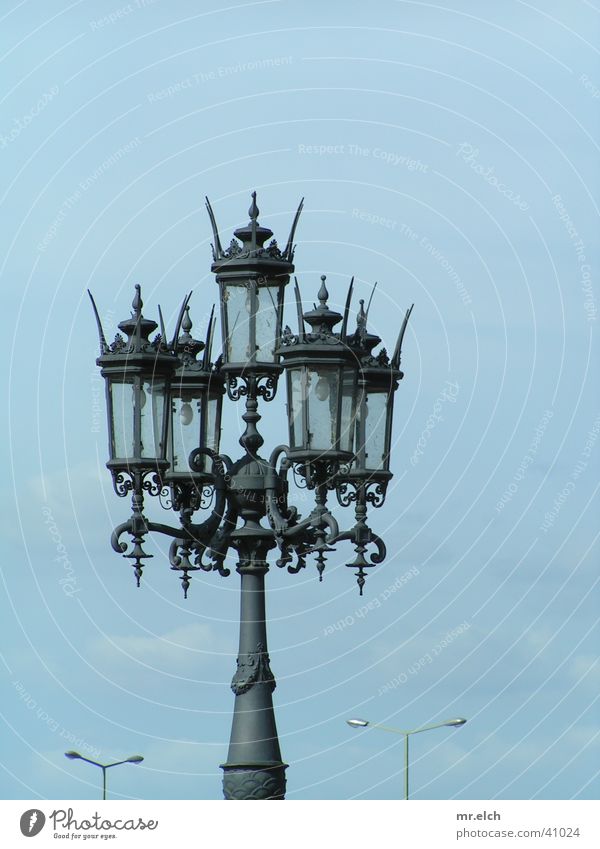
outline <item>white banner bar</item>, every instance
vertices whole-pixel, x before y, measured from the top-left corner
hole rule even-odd
[[[30,801],[0,801],[0,844],[3,848],[75,844],[84,845],[112,845],[120,849],[131,847],[223,848],[264,849],[281,846],[287,849],[321,849],[327,847],[354,849],[401,847],[405,849],[480,849],[484,847],[570,847],[574,849],[600,849],[600,819],[598,802],[592,801],[364,801],[289,801],[257,810],[241,804],[212,801]]]

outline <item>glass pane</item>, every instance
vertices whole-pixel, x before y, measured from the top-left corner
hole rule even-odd
[[[228,337],[226,341],[226,358],[228,362],[245,362],[250,358],[249,342],[251,307],[251,296],[250,289],[244,286],[226,286],[224,298],[227,316]]]
[[[308,396],[308,427],[309,431],[308,448],[315,450],[328,450],[336,447],[337,410],[338,396],[339,374],[337,369],[322,368],[315,370],[311,369],[309,373]]]
[[[384,468],[386,418],[388,393],[372,393],[367,394],[365,432],[365,467],[370,470],[380,470]]]
[[[256,360],[262,362],[275,362],[275,350],[278,342],[277,335],[277,320],[278,312],[277,307],[278,287],[258,287],[258,299],[256,321]]]
[[[170,460],[173,472],[186,472],[190,471],[188,460],[192,451],[198,447],[200,432],[201,399],[191,393],[184,393],[179,397],[173,397],[171,409],[171,425],[172,429],[171,442],[171,455]]]
[[[125,382],[111,382],[112,421],[113,429],[113,448],[112,459],[119,458],[133,458],[136,454],[134,446],[134,386],[133,379]]]
[[[219,404],[221,400],[221,396],[218,397],[214,396],[209,398],[207,402],[206,417],[204,440],[204,446],[218,453],[220,438],[220,430],[217,416]],[[211,465],[209,458],[207,458],[208,462],[207,468],[210,469]]]
[[[291,369],[288,373],[289,382],[288,387],[288,411],[290,446],[292,448],[299,448],[303,446],[303,407],[306,402],[306,376],[303,369]]]
[[[358,388],[358,395],[355,414],[355,422],[352,445],[352,451],[356,456],[353,464],[353,468],[364,468],[365,431],[362,420],[363,400],[365,392],[364,385],[360,384]]]
[[[143,381],[140,399],[141,433],[141,456],[145,458],[160,458],[162,453],[162,431],[165,395],[165,386],[164,381],[158,380],[153,382]]]
[[[357,380],[356,373],[352,370],[348,370],[343,373],[341,408],[341,422],[339,447],[341,451],[353,452],[354,434],[355,429],[356,395],[356,386]]]

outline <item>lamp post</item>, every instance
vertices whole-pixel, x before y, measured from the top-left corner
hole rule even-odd
[[[235,702],[229,750],[224,769],[223,789],[226,799],[284,799],[286,766],[281,757],[272,699],[275,684],[267,648],[265,588],[269,551],[280,548],[276,564],[294,575],[306,567],[307,558],[314,556],[320,581],[333,545],[346,540],[354,543],[356,575],[361,595],[367,568],[384,560],[385,544],[367,525],[367,503],[381,507],[390,477],[391,415],[394,393],[402,376],[399,367],[406,317],[391,362],[383,351],[370,363],[373,336],[366,331],[366,314],[361,309],[355,333],[347,331],[353,284],[349,288],[343,315],[329,308],[325,276],[321,280],[317,306],[304,313],[297,281],[295,287],[298,333],[283,325],[284,293],[294,269],[294,237],[302,207],[301,201],[284,250],[279,248],[271,230],[259,224],[256,196],[253,192],[248,225],[237,229],[228,248],[223,250],[213,210],[206,200],[214,238],[212,270],[218,283],[223,352],[213,364],[210,356],[214,326],[212,313],[205,342],[193,340],[188,295],[184,298],[173,336],[169,342],[159,306],[160,334],[149,340],[159,324],[143,317],[140,286],[136,286],[132,317],[120,323],[116,341],[108,345],[92,295],[100,342],[99,364],[106,381],[110,470],[117,496],[132,496],[132,516],[112,531],[112,548],[131,561],[138,587],[148,555],[143,544],[149,532],[171,537],[169,559],[187,597],[192,573],[199,570],[229,576],[225,561],[230,548],[237,553],[236,571],[241,575],[240,637],[236,671],[231,684]],[[286,373],[289,445],[275,446],[267,459],[259,454],[264,441],[257,428],[259,403],[273,400],[281,373]],[[371,389],[383,399],[385,425],[378,437],[381,460],[373,470],[359,460],[365,455],[356,426]],[[225,394],[233,403],[245,399],[245,430],[239,441],[244,453],[236,462],[220,451],[222,402]],[[315,505],[304,519],[288,504],[289,472],[303,488],[314,491]],[[143,514],[144,496],[160,496],[162,505],[179,513],[178,527],[150,521]],[[342,506],[357,501],[355,526],[342,532],[326,501],[333,490]],[[203,522],[193,521],[196,512],[208,512]],[[368,488],[373,482],[379,487],[376,498]],[[129,533],[132,545],[121,541]]]
[[[107,764],[102,764],[93,760],[89,759],[74,751],[65,752],[65,756],[70,759],[79,759],[96,766],[102,769],[103,781],[103,800],[106,800],[106,770],[109,768],[126,763],[140,764],[144,759],[142,756],[138,755],[131,756],[124,760]]]
[[[371,727],[404,736],[404,797],[407,801],[409,797],[409,738],[411,735],[443,727],[459,727],[464,725],[468,721],[464,718],[455,718],[439,723],[427,725],[413,730],[402,730],[372,722],[364,719],[352,719],[346,720],[347,724],[354,728]]]

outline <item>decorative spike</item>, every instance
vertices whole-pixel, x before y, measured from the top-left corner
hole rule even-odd
[[[366,573],[364,571],[361,566],[358,573],[356,573],[357,577],[357,583],[359,587],[359,594],[362,598],[363,594],[363,589],[366,581],[365,578]]]
[[[190,580],[187,569],[183,569],[183,574],[181,578],[182,586],[184,593],[184,599],[187,599],[187,595],[190,584]]]
[[[260,228],[258,221],[259,210],[256,203],[256,190],[252,194],[252,202],[248,211],[250,218],[249,224],[250,232],[250,245],[249,243],[250,250],[254,250],[259,246],[259,242],[257,239],[257,233]],[[235,235],[241,235],[239,230],[235,231]],[[268,233],[272,235],[272,233],[269,229]]]
[[[136,293],[132,302],[133,314],[133,318],[141,318],[142,314],[143,302],[141,298],[141,284],[135,284],[135,289]]]
[[[319,575],[319,582],[323,582],[323,574],[325,567],[326,563],[326,559],[322,551],[319,551],[316,562],[317,568]]]
[[[169,558],[172,570],[181,573],[180,577],[184,594],[184,598],[187,599],[187,595],[190,584],[189,572],[199,571],[200,567],[191,565],[190,556],[191,550],[189,541],[182,541],[174,540],[170,547]],[[179,556],[177,552],[178,547],[180,551]]]
[[[185,312],[187,306],[191,297],[192,293],[191,291],[184,299],[179,314],[175,330],[172,341],[170,347],[174,350],[176,346]]]
[[[360,329],[366,329],[367,317],[367,313],[365,312],[364,305],[365,302],[364,299],[360,299],[359,304],[360,305],[358,314],[357,315],[357,327]]]
[[[294,247],[293,242],[298,222],[304,203],[304,197],[301,200],[294,218],[292,226],[283,255],[288,261],[292,261],[294,252]]]
[[[133,561],[134,571],[138,588],[140,585],[140,580],[142,576],[143,560],[148,559],[154,556],[145,552],[142,547],[143,540],[143,535],[135,535],[133,539],[134,546],[131,553],[123,555],[125,559],[129,559]]]
[[[321,286],[318,293],[318,297],[320,304],[320,308],[327,309],[327,302],[329,295],[328,291],[325,284],[326,282],[326,276],[321,274]]]
[[[210,203],[208,197],[205,197],[206,205],[213,232],[214,244],[215,259],[221,258],[223,251],[218,231],[215,217]]]
[[[162,344],[165,345],[167,344],[166,334],[166,330],[164,322],[163,316],[160,305],[158,305],[158,310],[160,326],[160,329]]]
[[[413,310],[414,304],[412,304],[410,308],[406,312],[405,316],[398,338],[393,355],[391,359],[391,364],[393,368],[399,368],[401,357],[401,352],[402,344],[408,321]]]
[[[100,346],[100,350],[101,356],[109,351],[99,314],[93,297],[89,289],[87,291],[91,301],[97,324]]]
[[[211,361],[213,337],[214,335],[214,313],[215,307],[213,303],[208,324],[205,345],[203,361],[203,369],[208,370]]]
[[[193,324],[190,317],[189,310],[189,303],[185,309],[184,317],[183,318],[181,327],[184,333],[182,334],[185,336],[189,336],[192,328]]]
[[[342,341],[345,341],[347,337],[347,331],[349,314],[353,292],[354,276],[351,279],[348,291],[344,310],[342,327],[341,330],[340,337]]]
[[[256,203],[257,194],[255,190],[252,194],[252,203],[249,209],[249,213],[250,221],[257,221],[259,213],[259,210]]]
[[[296,277],[294,277],[295,285],[294,290],[297,310],[299,333],[299,342],[305,342],[305,329],[301,297],[299,285]]]
[[[378,282],[375,282],[370,296],[366,310],[366,316],[368,319],[368,316],[372,300],[375,293],[375,291],[378,285]]]
[[[141,296],[141,284],[135,284],[135,293],[132,305],[132,320],[135,320],[135,325],[132,338],[135,339],[134,345],[136,350],[140,349],[142,341],[142,325],[143,319],[142,312],[143,302]]]
[[[316,549],[316,564],[319,575],[319,582],[323,582],[323,573],[325,569],[327,558],[326,553],[332,552],[336,549],[328,546],[324,541],[324,536],[321,531],[318,535],[319,539],[318,546]]]

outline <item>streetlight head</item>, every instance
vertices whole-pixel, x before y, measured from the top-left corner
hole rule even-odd
[[[127,761],[125,762],[135,763],[139,763],[143,761],[144,760],[143,756],[139,755],[134,755],[125,760]]]
[[[365,727],[369,725],[369,721],[362,719],[358,719],[353,719],[345,720],[349,726],[357,728],[358,727]]]
[[[467,721],[467,719],[463,718],[456,718],[448,721],[444,723],[444,725],[454,727],[458,727],[464,725]]]
[[[74,751],[68,751],[64,753],[67,758],[72,759],[81,759],[82,757],[78,752]]]

